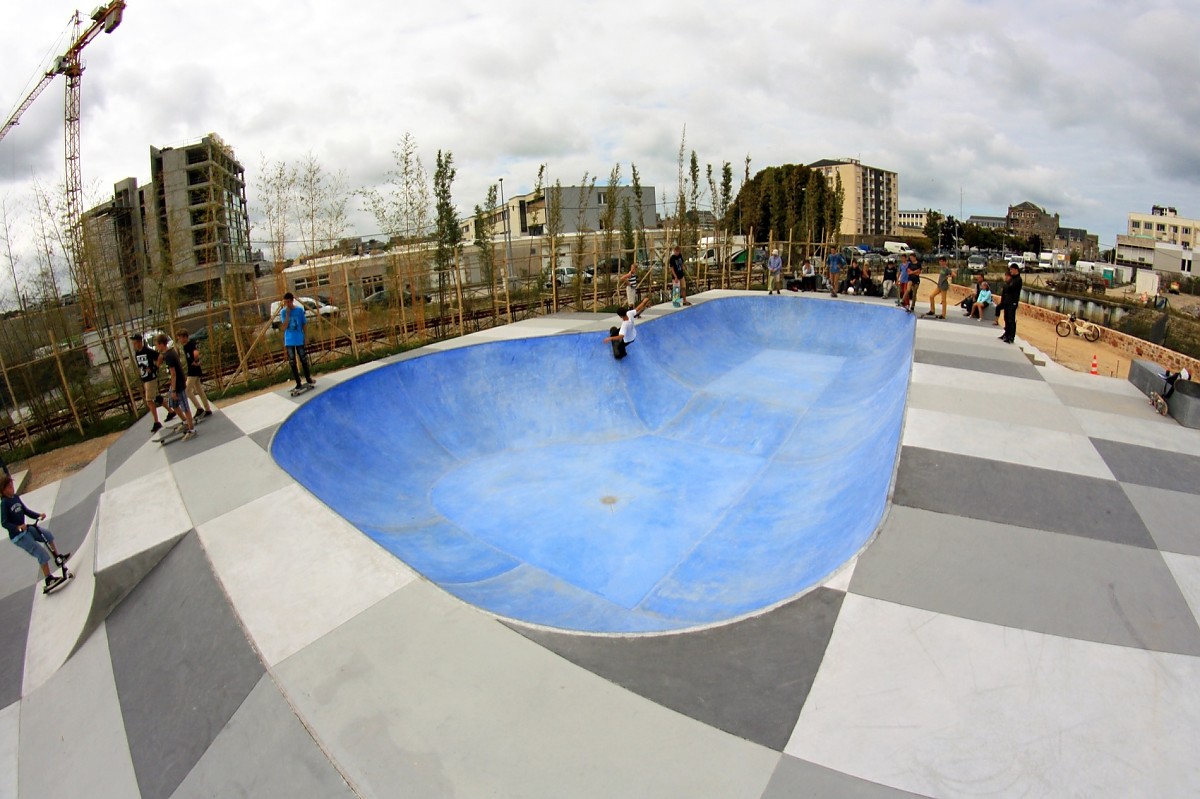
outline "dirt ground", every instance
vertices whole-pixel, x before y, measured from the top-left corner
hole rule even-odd
[[[1018,323],[1018,335],[1058,363],[1080,372],[1089,372],[1093,356],[1097,358],[1099,374],[1107,376],[1127,377],[1130,361],[1126,355],[1100,342],[1090,343],[1079,337],[1059,338],[1052,325],[1022,316]],[[28,491],[56,481],[84,467],[109,446],[122,433],[118,432],[102,437],[34,456],[23,463],[9,465],[12,470],[29,469],[30,477],[24,490]],[[261,394],[276,390],[285,383],[214,403],[218,407],[224,407]],[[918,298],[919,307],[925,309],[930,288],[923,282]],[[992,326],[990,315],[981,325]],[[1186,297],[1190,301],[1200,304],[1200,298]],[[955,313],[957,309],[951,308],[948,313]]]
[[[29,491],[54,482],[63,478],[72,473],[81,469],[93,460],[117,439],[125,431],[119,431],[108,435],[36,455],[23,462],[9,464],[10,471],[14,472],[27,469],[30,477],[22,491]],[[286,384],[286,381],[279,385],[244,394],[225,400],[213,401],[213,405],[220,409],[241,401],[273,391]],[[144,419],[137,423],[145,426],[149,436],[149,421]]]

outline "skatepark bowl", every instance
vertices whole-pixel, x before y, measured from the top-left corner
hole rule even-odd
[[[579,333],[480,344],[403,360],[334,386],[309,400],[280,427],[271,446],[275,460],[313,494],[397,557],[456,597],[504,618],[596,634],[677,630],[732,620],[777,605],[819,584],[868,543],[883,519],[897,458],[912,359],[914,319],[897,309],[792,297],[726,297],[641,322],[627,359],[616,361],[602,333]]]

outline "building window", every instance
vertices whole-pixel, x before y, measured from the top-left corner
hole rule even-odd
[[[1131,228],[1134,229],[1140,229],[1141,225],[1140,221],[1135,220],[1131,222]]]
[[[606,196],[605,192],[598,192],[597,195],[597,201],[599,205],[606,205]]]
[[[1165,224],[1159,223],[1156,226],[1156,231],[1159,232],[1165,232],[1166,227]]]
[[[1191,227],[1183,227],[1182,232],[1185,235],[1190,235],[1191,231]]]

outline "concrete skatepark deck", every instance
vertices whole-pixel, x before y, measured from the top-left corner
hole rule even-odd
[[[0,549],[0,796],[179,797],[218,796],[861,796],[1183,796],[1197,793],[1200,566],[1200,435],[1156,414],[1131,383],[1033,363],[982,327],[951,321],[917,322],[893,494],[876,541],[802,596],[728,623],[651,635],[590,635],[502,620],[415,572],[320,501],[273,461],[267,447],[289,415],[356,377],[391,368],[375,363],[321,378],[324,391],[292,399],[285,390],[241,402],[214,416],[198,439],[163,449],[133,429],[84,470],[24,496],[48,521],[79,575],[68,591],[42,597],[31,559],[15,547]],[[701,315],[709,301],[739,292],[711,292],[682,310],[650,309],[629,357],[618,365],[602,340],[611,318],[566,313],[490,330],[393,359],[392,364],[480,343],[589,334],[605,369],[636,365],[668,313]],[[769,298],[773,303],[873,305],[869,300],[802,295]]]

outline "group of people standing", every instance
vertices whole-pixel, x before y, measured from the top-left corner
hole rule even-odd
[[[196,437],[195,422],[214,413],[202,383],[201,353],[196,342],[192,341],[188,330],[181,328],[175,332],[175,347],[166,332],[154,335],[153,346],[139,332],[129,336],[143,389],[143,398],[153,420],[151,435],[162,429],[163,425],[178,417],[186,428],[183,441]],[[167,371],[168,383],[165,400],[160,388],[159,370]],[[165,404],[167,412],[164,419],[159,421],[158,408]]]

